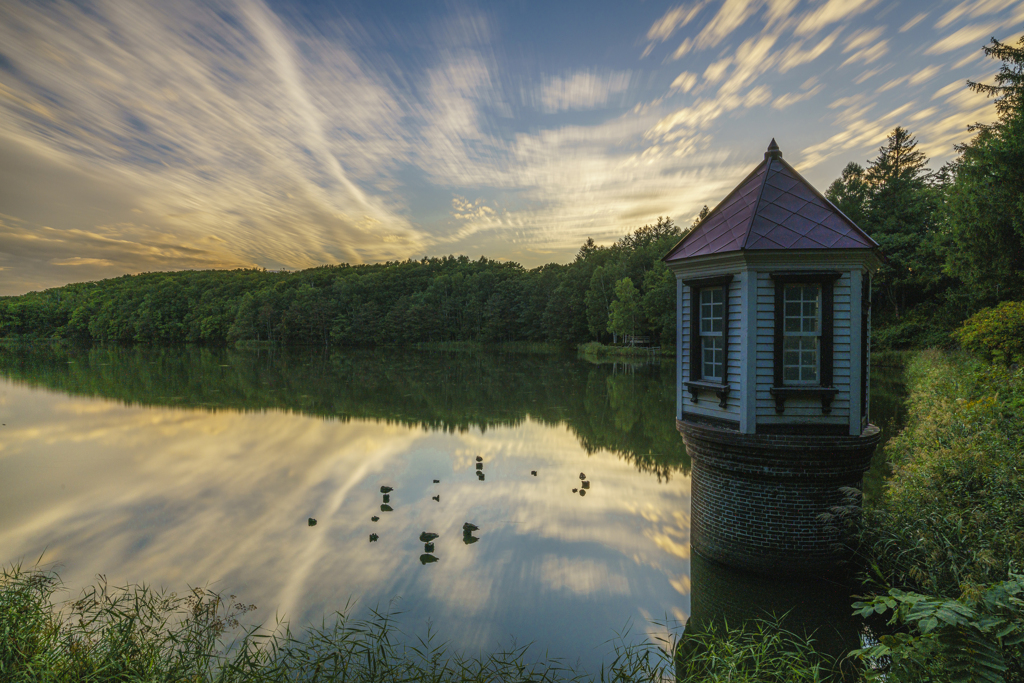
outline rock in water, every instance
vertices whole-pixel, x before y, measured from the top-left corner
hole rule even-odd
[[[379,491],[383,494],[385,494],[389,493],[394,490],[393,487],[387,486],[381,486]]]
[[[437,496],[433,496],[432,499],[433,500],[439,503],[440,497],[438,494]]]
[[[425,531],[420,534],[419,539],[420,541],[425,543],[430,542],[439,537],[439,534],[431,532],[425,532]]]
[[[437,479],[434,479],[433,482],[435,484],[439,483],[441,481]]]
[[[313,526],[317,525],[317,520],[313,518],[308,518],[308,526],[312,527]]]
[[[424,544],[424,553],[433,553],[434,551],[434,543],[432,542],[428,542]]]
[[[579,476],[579,479],[582,480],[586,479],[586,475],[585,474],[581,472]]]
[[[369,542],[374,542],[378,541],[379,536],[375,533],[371,533],[369,536]]]
[[[534,470],[530,472],[532,476],[537,476],[537,472],[538,471]]]
[[[483,460],[482,456],[476,456],[476,462],[482,462]]]
[[[383,503],[388,503],[390,502],[390,498],[389,494],[384,494],[383,497]]]
[[[430,554],[422,554],[420,557],[421,564],[425,565],[431,563],[437,562],[439,558],[436,557]]]
[[[582,488],[585,489],[589,489],[590,487],[590,483],[587,479],[582,482]]]
[[[586,492],[586,490],[580,489],[579,492],[580,496],[585,496]]]
[[[377,516],[372,516],[371,519],[372,522],[377,522],[379,519],[379,517]]]
[[[572,491],[575,495],[576,492],[577,494],[578,488],[573,488]]]
[[[390,505],[384,504],[383,503],[380,507],[381,512],[389,512],[393,511],[393,509]]]
[[[478,526],[467,522],[463,526],[463,530],[466,534],[480,529]]]

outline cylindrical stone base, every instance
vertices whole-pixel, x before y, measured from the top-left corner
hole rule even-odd
[[[678,420],[677,425],[691,459],[691,542],[695,551],[712,560],[743,569],[766,574],[831,575],[843,559],[839,525],[821,519],[821,514],[850,503],[842,488],[859,487],[880,435],[878,428],[871,424],[859,436],[740,434],[730,430]]]

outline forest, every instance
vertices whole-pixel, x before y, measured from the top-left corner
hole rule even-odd
[[[660,258],[708,212],[706,206],[692,226],[679,227],[668,217],[632,230],[608,247],[587,239],[570,264],[549,264],[528,270],[513,262],[453,255],[371,265],[327,265],[295,272],[271,272],[259,269],[144,273],[0,298],[0,337],[154,344],[264,342],[292,345],[373,346],[447,342],[544,342],[567,346],[591,341],[610,342],[628,334],[650,336],[652,345],[674,346],[676,282]],[[891,349],[950,345],[950,331],[976,312],[999,303],[1024,299],[1024,44],[1018,47],[994,41],[983,50],[1002,65],[993,83],[968,83],[966,87],[993,98],[996,122],[971,126],[972,140],[956,148],[955,160],[933,170],[911,130],[897,126],[866,166],[851,160],[824,194],[879,243],[888,261],[875,278],[872,297],[877,347]]]

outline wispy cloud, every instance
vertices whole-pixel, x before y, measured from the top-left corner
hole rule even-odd
[[[600,108],[609,104],[609,99],[612,95],[624,93],[629,86],[631,75],[628,71],[602,74],[591,71],[580,71],[567,76],[558,76],[548,77],[540,89],[539,98],[542,109],[547,112]]]

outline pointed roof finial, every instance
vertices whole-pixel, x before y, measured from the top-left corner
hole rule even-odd
[[[765,159],[774,158],[782,158],[782,153],[779,147],[774,138],[773,137],[765,153]]]

